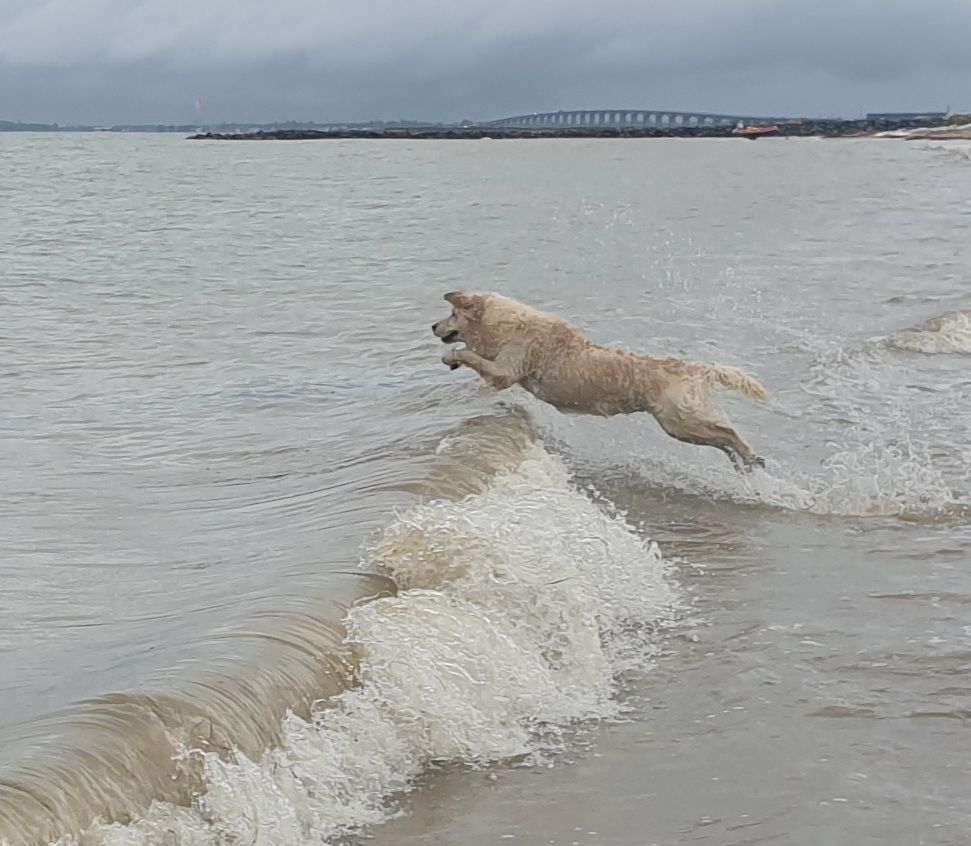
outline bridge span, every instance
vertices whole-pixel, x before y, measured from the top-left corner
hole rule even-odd
[[[619,128],[640,128],[663,129],[679,127],[734,126],[740,121],[747,125],[761,126],[787,122],[788,118],[718,114],[695,112],[681,112],[658,110],[608,110],[596,109],[547,112],[518,115],[485,122],[483,126],[518,128],[562,128],[567,127],[600,128],[604,127]]]

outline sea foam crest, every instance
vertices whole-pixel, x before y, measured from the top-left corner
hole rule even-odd
[[[228,761],[212,753],[187,753],[201,767],[205,786],[192,809],[156,804],[145,817],[131,824],[100,827],[85,840],[116,846],[135,844],[202,846],[237,842],[264,846],[319,844],[388,817],[390,796],[410,789],[416,776],[442,760],[477,765],[518,758],[538,759],[561,747],[564,729],[577,722],[616,715],[616,675],[633,665],[644,666],[656,646],[656,629],[672,621],[678,598],[663,556],[615,514],[609,513],[575,488],[563,464],[534,443],[514,469],[501,473],[482,491],[458,501],[430,501],[400,515],[371,548],[369,563],[394,575],[400,593],[357,605],[347,616],[348,640],[357,656],[359,686],[320,704],[310,721],[288,715],[281,745],[256,762],[238,754]]]
[[[887,346],[892,349],[921,353],[928,355],[957,354],[971,354],[971,308],[947,313],[931,319],[915,327],[900,331],[887,340]]]

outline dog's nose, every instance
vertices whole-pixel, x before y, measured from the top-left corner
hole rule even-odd
[[[431,327],[434,332],[437,328],[437,322],[435,323],[433,323]]]

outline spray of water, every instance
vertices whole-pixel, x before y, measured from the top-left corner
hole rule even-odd
[[[190,808],[157,802],[144,817],[126,825],[98,826],[82,842],[114,846],[171,843],[190,846],[242,843],[264,846],[319,844],[382,820],[394,812],[391,797],[412,787],[415,777],[443,761],[479,766],[510,760],[543,761],[562,747],[567,727],[617,715],[617,676],[627,668],[647,666],[656,647],[657,630],[673,621],[678,597],[662,554],[617,516],[594,503],[574,486],[562,462],[532,443],[516,465],[499,473],[485,488],[458,501],[432,500],[400,515],[369,550],[367,564],[394,576],[399,593],[358,605],[346,616],[347,638],[357,663],[357,686],[318,704],[308,721],[292,714],[285,719],[281,744],[256,760],[237,753],[186,752],[185,763],[199,772],[202,786]]]

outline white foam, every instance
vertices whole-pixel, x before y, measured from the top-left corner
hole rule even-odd
[[[971,131],[971,124],[956,124],[932,127],[919,127],[885,131],[876,133],[874,137],[883,138],[897,138],[944,141],[951,140],[964,140]]]
[[[91,833],[92,842],[113,846],[160,844],[199,846],[238,842],[263,846],[319,844],[388,817],[390,795],[411,788],[414,778],[436,760],[480,765],[522,756],[536,758],[557,749],[567,725],[617,714],[615,687],[618,672],[650,661],[656,628],[671,620],[677,596],[658,548],[642,540],[619,516],[606,513],[574,487],[562,463],[534,444],[517,467],[496,477],[484,491],[457,502],[432,501],[402,515],[375,544],[369,561],[393,574],[401,589],[398,595],[358,605],[347,615],[348,638],[358,657],[360,686],[321,704],[311,721],[288,716],[282,745],[256,763],[240,755],[227,762],[211,753],[189,753],[202,770],[205,789],[192,809],[157,804],[139,822],[99,827]]]
[[[827,457],[817,473],[802,473],[770,460],[766,469],[749,474],[739,474],[717,462],[702,463],[681,459],[652,459],[640,472],[654,484],[708,497],[822,515],[845,516],[937,516],[959,511],[964,514],[969,505],[953,488],[926,448],[903,438],[896,445],[873,442],[844,448]]]
[[[916,327],[898,332],[888,340],[888,346],[894,349],[921,353],[930,355],[943,354],[971,354],[971,310],[958,310],[932,319]]]
[[[894,445],[871,443],[837,452],[826,459],[821,474],[778,480],[767,477],[762,480],[766,502],[797,510],[805,510],[818,514],[853,516],[890,516],[943,514],[961,504],[942,473],[934,464],[927,449],[905,439]]]

